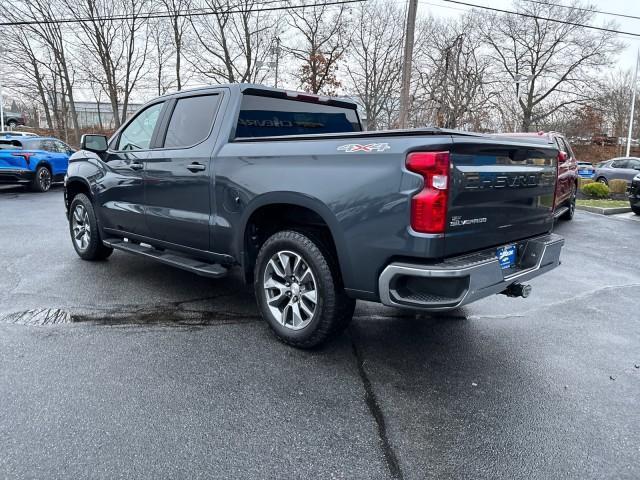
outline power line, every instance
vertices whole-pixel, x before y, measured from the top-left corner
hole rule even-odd
[[[439,0],[444,2],[458,4],[476,8],[514,15],[563,24],[581,27],[589,29],[630,36],[635,37],[640,37],[639,33],[628,32],[604,27],[600,27],[562,20],[539,16],[531,14],[502,9],[455,0]]]
[[[569,9],[583,11],[591,12],[599,14],[632,19],[640,20],[640,16],[629,15],[615,12],[611,12],[600,10],[593,9],[561,4],[555,3],[546,2],[538,0],[522,0],[529,3],[542,4],[540,5],[553,6]]]
[[[319,6],[328,6],[366,2],[367,0],[336,0],[329,2],[324,1],[318,3],[262,8],[244,8],[238,9],[235,7],[225,10],[190,11],[173,13],[155,12],[87,18],[73,18],[51,19],[28,20],[20,21],[0,22],[0,26],[19,26],[49,24],[61,24],[82,23],[102,21],[131,20],[142,20],[181,17],[216,15],[272,11],[308,8]],[[280,3],[281,0],[276,0],[263,3]]]

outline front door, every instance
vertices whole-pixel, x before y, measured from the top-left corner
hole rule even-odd
[[[194,96],[185,96],[172,100],[167,108],[167,113],[164,117],[162,130],[165,138],[158,138],[158,148],[153,151],[146,160],[145,169],[145,189],[146,217],[151,237],[181,247],[209,252],[212,248],[209,241],[210,224],[212,216],[212,204],[211,193],[212,169],[211,160],[213,145],[209,140],[220,101],[219,93]]]
[[[103,228],[113,230],[119,234],[128,233],[144,236],[148,236],[149,232],[145,219],[145,212],[143,170],[146,161],[150,154],[153,141],[165,102],[161,102],[151,105],[136,115],[124,128],[118,135],[113,148],[107,151],[104,156],[105,167],[112,173],[101,181],[98,181],[100,189],[97,193],[98,205],[98,214]]]

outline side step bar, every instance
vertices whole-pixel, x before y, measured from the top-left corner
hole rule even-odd
[[[213,278],[221,278],[227,275],[228,269],[221,265],[209,263],[179,254],[175,252],[158,250],[150,246],[144,246],[140,244],[132,242],[128,242],[121,238],[108,238],[102,241],[107,246],[130,253],[139,255],[153,259],[168,265],[183,269],[202,276]]]
[[[567,207],[561,207],[555,211],[554,216],[555,219],[559,218],[561,216],[568,211],[569,211],[569,208]]]

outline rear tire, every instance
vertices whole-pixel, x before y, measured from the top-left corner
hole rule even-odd
[[[572,187],[572,193],[567,205],[568,209],[564,214],[562,214],[560,218],[563,220],[569,221],[573,219],[575,212],[576,208],[577,186]]]
[[[48,191],[51,187],[52,181],[52,174],[48,167],[42,165],[37,167],[32,181],[30,186],[32,191],[40,192],[44,192]]]
[[[104,245],[101,240],[94,209],[91,201],[85,194],[79,194],[74,197],[70,208],[69,225],[70,233],[73,245],[77,253],[82,259],[91,261],[98,260],[104,260],[113,253],[113,249]]]
[[[603,184],[608,186],[608,182],[606,178],[604,177],[599,177],[596,181]]]
[[[632,206],[631,208],[633,213],[640,216],[640,207],[634,207]]]
[[[349,324],[355,308],[355,301],[347,296],[343,287],[337,261],[323,242],[311,232],[303,231],[284,230],[276,233],[267,239],[260,249],[255,265],[254,286],[257,302],[263,317],[277,337],[283,342],[296,347],[306,349],[318,346],[342,332]]]

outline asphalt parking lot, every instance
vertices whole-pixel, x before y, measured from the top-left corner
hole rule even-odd
[[[422,316],[361,302],[348,333],[321,351],[304,352],[279,344],[258,317],[251,291],[236,277],[213,281],[116,251],[107,262],[89,263],[77,258],[68,236],[60,187],[43,195],[3,188],[0,195],[0,478],[374,478],[565,479],[640,478],[640,247],[640,223],[630,216],[605,217],[579,211],[572,222],[558,224],[556,231],[567,238],[560,268],[532,282],[533,294],[528,300],[495,296],[446,315]]]

